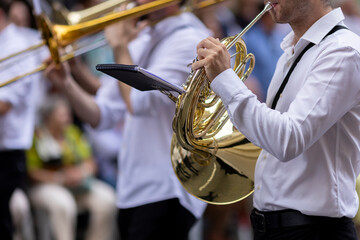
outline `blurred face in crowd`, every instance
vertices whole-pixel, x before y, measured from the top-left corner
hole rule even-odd
[[[47,123],[51,125],[52,126],[56,126],[57,129],[64,130],[70,123],[71,125],[72,120],[71,113],[69,107],[66,103],[62,101],[58,101],[50,114],[47,119]]]
[[[10,20],[14,23],[19,26],[27,27],[31,27],[30,26],[31,19],[29,11],[27,7],[24,3],[17,1],[11,5],[11,6],[9,14]]]
[[[7,1],[0,0],[0,31],[4,29],[9,23],[8,16],[8,5],[9,7],[8,3],[5,2]]]

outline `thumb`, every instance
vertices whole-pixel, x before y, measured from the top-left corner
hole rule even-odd
[[[51,61],[45,60],[44,63],[47,64],[47,68],[44,70],[43,74],[46,78],[47,77],[50,75],[51,71],[53,71],[56,66],[54,62],[53,63],[51,59]]]
[[[139,32],[143,30],[143,29],[149,25],[150,21],[148,20],[144,20],[139,22],[137,27],[138,31]]]

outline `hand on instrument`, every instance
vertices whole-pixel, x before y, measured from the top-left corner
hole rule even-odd
[[[131,20],[118,22],[110,26],[105,29],[105,35],[109,43],[113,50],[114,56],[116,63],[123,64],[133,64],[128,48],[129,42],[136,38],[139,32],[147,25],[147,20],[137,24],[137,20],[133,19]]]
[[[212,37],[208,37],[200,42],[197,47],[198,60],[192,64],[192,69],[195,70],[204,67],[207,77],[211,83],[215,77],[224,71],[231,67],[230,59],[230,55],[228,51],[225,46],[219,40]]]
[[[148,21],[140,21],[139,23],[138,19],[129,19],[131,20],[124,21],[120,21],[116,23],[111,25],[105,29],[105,35],[111,47],[114,49],[122,47],[127,47],[128,43],[135,39],[140,31],[148,25]],[[125,6],[124,5],[120,7],[119,11],[121,11],[125,10]]]
[[[60,90],[63,90],[69,81],[69,78],[71,78],[71,73],[69,65],[67,62],[61,63],[60,65],[56,65],[51,59],[46,60],[45,62],[48,66],[44,72],[44,76],[50,80],[54,85],[54,86]]]

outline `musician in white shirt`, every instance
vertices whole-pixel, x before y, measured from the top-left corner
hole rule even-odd
[[[35,121],[35,113],[38,100],[40,81],[42,77],[39,73],[24,78],[7,86],[0,88],[0,236],[5,239],[12,239],[12,225],[9,210],[9,200],[13,191],[17,188],[25,188],[26,182],[25,150],[31,147]],[[8,15],[11,1],[5,0],[1,0],[0,5],[0,41],[1,45],[0,58],[3,58],[11,54],[25,49],[32,44],[40,42],[41,38],[37,33],[25,28],[19,27],[10,22]],[[24,59],[10,60],[0,63],[1,74],[0,81],[3,82],[29,70],[33,70],[40,63],[38,54],[34,54]]]
[[[164,95],[158,91],[143,92],[120,85],[121,95],[119,89],[119,83],[112,84],[108,89],[108,97],[97,98],[95,102],[81,91],[66,71],[66,67],[59,71],[51,67],[47,70],[47,74],[55,84],[62,88],[70,100],[79,116],[85,121],[100,129],[110,127],[121,118],[125,118],[125,123],[121,149],[118,158],[117,206],[119,207],[119,227],[121,239],[186,239],[189,231],[195,220],[201,216],[206,204],[188,194],[180,184],[172,168],[170,158],[170,145],[172,134],[171,122],[175,111],[175,104]],[[149,14],[148,19],[154,21],[155,25],[146,26],[135,21],[122,22],[106,30],[106,34],[115,54],[115,61],[118,63],[139,65],[161,77],[179,85],[185,81],[190,69],[186,65],[196,56],[195,46],[205,37],[209,35],[208,31],[200,21],[191,13],[180,13],[177,5]]]
[[[193,64],[194,69],[204,67],[212,88],[221,98],[228,110],[232,122],[249,140],[263,149],[258,159],[255,171],[254,209],[252,216],[253,225],[255,232],[255,239],[356,239],[356,233],[351,219],[357,212],[359,200],[355,191],[355,181],[360,169],[360,38],[349,30],[342,28],[344,17],[340,9],[333,9],[329,0],[271,0],[273,7],[270,13],[275,21],[281,23],[289,23],[293,30],[284,40],[281,45],[284,52],[280,59],[268,90],[267,104],[260,103],[229,68],[229,54],[218,40],[211,38],[206,39],[197,46],[199,61]],[[291,66],[303,50],[304,54],[294,69],[282,91],[280,87]],[[312,46],[305,52],[306,46]]]

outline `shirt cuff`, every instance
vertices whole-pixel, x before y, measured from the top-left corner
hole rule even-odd
[[[2,94],[0,92],[0,101],[4,102],[8,102],[9,103],[13,106],[19,105],[20,103],[19,95],[18,97],[16,94],[12,94],[11,92],[6,92],[8,93]]]
[[[108,129],[112,127],[112,123],[111,121],[109,108],[107,104],[103,101],[95,98],[95,103],[96,101],[98,108],[99,106],[100,114],[100,120],[97,126],[92,129],[99,131]]]
[[[236,94],[240,91],[246,90],[247,88],[237,75],[233,70],[229,68],[218,75],[212,82],[210,86],[215,93],[217,95],[220,97],[225,105],[228,105],[234,96]]]

